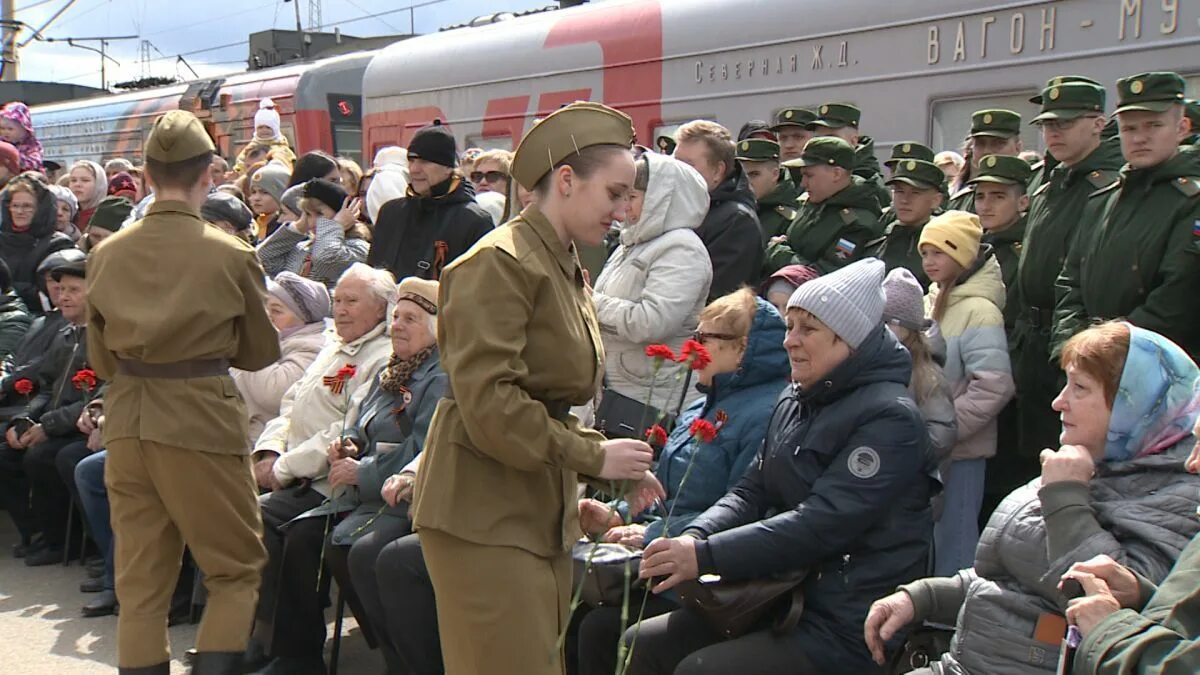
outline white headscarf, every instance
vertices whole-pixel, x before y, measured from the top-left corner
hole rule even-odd
[[[372,223],[377,223],[380,210],[389,201],[405,197],[409,183],[407,153],[405,149],[394,146],[389,146],[378,150],[373,165],[376,171],[367,192],[366,199],[367,211]]]
[[[102,200],[107,196],[108,182],[107,177],[103,168],[100,164],[90,160],[79,160],[73,164],[68,172],[68,176],[76,167],[82,167],[88,169],[93,174],[95,181],[95,185],[93,193],[90,197],[79,199],[78,207],[80,211],[85,211],[96,208]]]

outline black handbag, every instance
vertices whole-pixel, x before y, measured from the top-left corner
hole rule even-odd
[[[623,603],[625,583],[625,567],[628,562],[631,594],[635,589],[645,587],[645,582],[637,578],[643,551],[615,543],[599,543],[583,538],[575,543],[572,550],[573,578],[582,602],[592,607],[609,606],[619,606]]]
[[[602,388],[599,403],[596,408],[593,428],[600,432],[607,438],[630,438],[645,441],[648,428],[656,424],[661,426],[670,434],[686,400],[690,385],[692,372],[689,367],[679,402],[674,412],[664,412],[620,393],[606,385]]]
[[[703,618],[711,627],[727,639],[737,638],[761,627],[769,616],[774,616],[769,628],[778,635],[787,632],[797,625],[803,610],[803,583],[808,574],[807,569],[762,579],[735,582],[690,580],[675,587],[684,607]]]

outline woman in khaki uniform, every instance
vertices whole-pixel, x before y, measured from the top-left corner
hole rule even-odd
[[[437,408],[426,446],[415,497],[414,518],[435,591],[445,670],[448,675],[504,674],[561,675],[564,662],[555,644],[567,620],[571,583],[570,547],[578,535],[577,476],[633,482],[639,506],[663,491],[650,473],[651,448],[638,440],[610,440],[582,426],[568,410],[591,399],[603,370],[601,336],[574,246],[599,243],[613,220],[623,220],[634,175],[630,118],[600,104],[575,103],[556,112],[534,127],[519,145],[512,167],[513,178],[538,196],[520,215],[481,239],[472,250],[447,268],[441,280],[438,343],[451,388]]]

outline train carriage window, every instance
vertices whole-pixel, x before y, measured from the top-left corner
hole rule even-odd
[[[1185,89],[1185,95],[1190,99],[1200,99],[1200,74],[1185,77],[1186,84]]]
[[[338,156],[347,157],[362,165],[362,131],[361,126],[337,125],[336,123],[333,127],[333,134],[334,154]]]
[[[934,100],[932,104],[931,123],[931,146],[934,151],[951,150],[960,151],[964,141],[970,131],[972,114],[976,111],[993,108],[1006,109],[1018,112],[1022,118],[1021,139],[1025,150],[1043,151],[1041,136],[1037,127],[1027,123],[1040,113],[1040,108],[1027,100],[1039,92],[1032,90],[1026,92],[989,95],[976,97]]]
[[[513,150],[514,140],[507,136],[488,138],[484,138],[477,136],[467,136],[464,148],[480,148],[484,150],[502,149],[503,150]]]

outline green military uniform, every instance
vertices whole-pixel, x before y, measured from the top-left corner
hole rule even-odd
[[[98,375],[111,383],[105,398],[106,477],[115,537],[116,591],[121,608],[118,626],[118,656],[121,669],[146,668],[146,672],[168,672],[167,614],[185,544],[204,573],[209,600],[197,639],[197,672],[234,672],[249,637],[265,555],[256,490],[247,453],[248,414],[228,369],[258,370],[280,359],[279,339],[265,312],[265,276],[253,247],[206,224],[199,216],[199,205],[167,198],[164,188],[143,219],[113,235],[92,253],[88,267],[89,307],[88,353]],[[210,154],[215,148],[200,122],[189,112],[172,111],[157,119],[144,148],[147,159],[170,164]]]
[[[884,262],[889,272],[898,267],[908,269],[920,283],[923,290],[927,291],[931,282],[923,269],[918,240],[927,221],[916,225],[907,225],[899,221],[893,213],[891,220],[885,226],[883,237],[869,246],[868,255],[878,258]],[[892,175],[886,184],[903,183],[926,190],[938,189],[945,183],[944,171],[930,161],[918,159],[899,159],[895,154],[886,162],[892,169]],[[932,151],[927,156],[932,157]]]
[[[1194,100],[1187,100],[1185,103],[1185,113],[1191,124],[1191,132],[1181,145],[1186,149],[1192,151],[1200,150],[1200,101]]]
[[[980,242],[991,246],[995,257],[1001,267],[1003,279],[1007,290],[1006,305],[1004,309],[1006,332],[1011,337],[1017,314],[1017,274],[1022,252],[1022,245],[1027,221],[1022,214],[1017,221],[998,231],[986,230]],[[981,159],[978,175],[969,182],[971,186],[984,182],[1025,187],[1032,172],[1031,167],[1018,157],[998,156],[989,156]]]
[[[578,475],[599,476],[605,459],[601,434],[583,427],[568,409],[592,399],[603,371],[603,341],[581,270],[545,215],[533,204],[511,221],[484,237],[466,254],[447,267],[441,279],[438,336],[442,365],[449,377],[452,394],[440,402],[428,434],[412,511],[435,592],[446,675],[491,674],[561,675],[564,664],[554,645],[566,625],[571,587],[570,550],[579,533],[577,499]],[[634,135],[630,118],[598,104],[576,103],[557,110],[529,132],[520,144],[512,164],[512,176],[529,190],[554,166],[577,151],[598,144],[630,145]]]
[[[852,172],[855,176],[861,177],[869,187],[874,190],[881,206],[888,206],[891,201],[891,195],[884,185],[879,163],[874,153],[874,141],[868,136],[860,136],[854,154],[854,164]],[[819,107],[817,117],[808,125],[813,130],[819,127],[834,129],[850,126],[858,130],[861,119],[861,111],[853,105],[837,103],[828,103]]]
[[[1031,189],[1022,254],[1017,272],[1016,323],[1010,336],[1011,355],[1018,394],[1020,468],[1014,464],[1010,486],[1022,485],[1038,473],[1037,456],[1043,448],[1057,447],[1061,426],[1058,413],[1052,410],[1051,404],[1061,385],[1062,374],[1056,363],[1050,364],[1050,338],[1055,302],[1055,284],[1079,230],[1093,228],[1082,216],[1089,194],[1116,183],[1123,160],[1118,137],[1102,137],[1100,145],[1074,166],[1061,165],[1049,154],[1038,186]],[[1031,100],[1041,106],[1041,114],[1032,121],[1036,124],[1046,119],[1070,119],[1104,110],[1106,90],[1098,84],[1080,79],[1054,78],[1048,82],[1042,94]]]
[[[1032,196],[1048,179],[1051,171],[1058,165],[1058,160],[1047,150],[1043,155],[1043,160],[1033,165],[1033,173],[1027,189],[1028,194]],[[1041,93],[1030,98],[1030,102],[1043,106],[1043,115],[1046,110],[1043,99],[1043,94],[1047,93],[1052,88],[1067,84],[1083,83],[1097,87],[1104,87],[1100,83],[1090,78],[1078,76],[1057,76],[1048,80]],[[1106,127],[1106,134],[1111,130],[1111,134],[1104,136],[1116,138],[1118,134],[1115,117]],[[1053,104],[1077,105],[1068,99],[1050,101]],[[1067,110],[1072,109],[1060,106],[1059,110]],[[1101,111],[1103,108],[1103,99],[1101,99]],[[1037,124],[1037,119],[1030,123]]]
[[[851,182],[847,187],[820,203],[815,203],[805,196],[799,203],[798,216],[788,227],[787,241],[768,245],[765,274],[769,275],[785,266],[793,264],[809,265],[824,273],[837,269],[865,255],[868,244],[879,236],[878,219],[880,208],[874,189],[857,176],[850,176]],[[810,139],[801,158],[784,164],[840,166],[848,171],[852,170],[854,159],[853,146],[835,136]]]
[[[1157,166],[1139,169],[1124,167],[1119,183],[1094,193],[1087,206],[1084,222],[1095,223],[1080,233],[1059,279],[1052,354],[1057,355],[1066,340],[1095,321],[1125,317],[1133,324],[1159,333],[1175,341],[1195,359],[1200,357],[1200,273],[1200,155],[1182,151]],[[1184,79],[1173,73],[1145,73],[1117,81],[1120,104],[1116,112],[1139,111],[1163,112],[1183,102]]]
[[[788,227],[797,214],[798,199],[802,193],[793,182],[789,172],[780,167],[777,186],[770,193],[757,200],[757,214],[766,240],[786,233]],[[738,143],[736,157],[739,161],[762,162],[779,162],[779,146],[776,142],[764,139],[747,139]]]
[[[894,171],[896,164],[902,160],[911,159],[932,163],[936,155],[930,147],[915,141],[906,141],[893,146],[890,158],[882,163],[890,171]],[[882,209],[879,222],[881,228],[885,229],[895,218],[893,207],[890,203]],[[944,177],[939,189],[943,196],[943,207],[949,198],[947,184]],[[934,216],[944,211],[940,205],[934,212]],[[885,181],[885,186],[890,185],[890,181]]]
[[[1019,114],[1012,111],[1000,109],[979,110],[972,115],[971,137],[987,136],[1001,138],[1013,138],[1020,135],[1021,119]],[[946,209],[975,212],[973,187],[968,184],[950,196]]]
[[[787,107],[779,110],[775,113],[770,130],[777,134],[782,129],[788,127],[797,127],[811,132],[811,123],[818,118],[816,113],[809,109],[797,107]],[[786,170],[794,185],[799,186],[801,182],[801,176],[798,167],[793,167]]]

